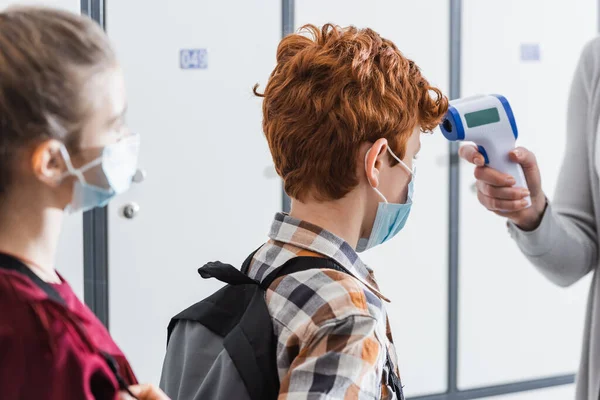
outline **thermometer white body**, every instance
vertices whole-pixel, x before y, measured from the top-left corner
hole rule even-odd
[[[440,127],[443,134],[449,141],[465,141],[474,142],[484,157],[486,165],[501,172],[513,176],[516,182],[515,187],[528,188],[521,166],[509,159],[509,152],[515,148],[518,132],[516,122],[510,105],[504,96],[497,95],[479,95],[451,101],[448,112]],[[528,206],[531,205],[531,199],[527,196]]]

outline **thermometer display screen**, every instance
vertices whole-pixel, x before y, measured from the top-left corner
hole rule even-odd
[[[495,108],[491,108],[469,113],[464,115],[468,128],[472,128],[488,124],[499,122],[500,118],[498,110],[494,107]]]

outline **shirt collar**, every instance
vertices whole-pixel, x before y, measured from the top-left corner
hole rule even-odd
[[[280,242],[285,243],[329,257],[338,263],[370,289],[374,293],[380,298],[387,302],[391,301],[381,293],[374,279],[372,270],[365,264],[362,261],[354,249],[344,240],[328,231],[308,222],[296,219],[284,213],[276,213],[269,235],[270,239]]]

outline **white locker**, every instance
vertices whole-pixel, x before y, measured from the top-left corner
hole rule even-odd
[[[202,280],[196,270],[206,262],[217,259],[238,265],[265,240],[274,214],[281,206],[281,183],[274,173],[267,144],[262,133],[261,101],[252,94],[252,86],[258,82],[262,89],[274,66],[277,45],[281,37],[281,2],[277,0],[211,2],[190,0],[152,2],[141,0],[107,1],[107,30],[116,47],[125,75],[129,99],[128,123],[131,128],[142,135],[141,166],[147,173],[146,180],[112,203],[109,210],[110,326],[112,335],[129,358],[140,381],[158,383],[166,344],[166,328],[170,318],[183,309],[209,295],[220,286],[216,283]],[[121,207],[132,203],[139,205],[139,214],[132,219],[123,218]]]
[[[415,202],[406,228],[391,241],[360,256],[374,269],[383,291],[393,302],[387,305],[399,358],[401,375],[407,396],[445,392],[447,376],[447,256],[448,216],[447,210],[448,186],[448,144],[438,131],[432,135],[422,137],[422,149],[417,162],[418,168],[415,186]],[[394,42],[405,55],[415,61],[432,84],[440,87],[446,93],[448,89],[448,63],[449,53],[447,36],[449,27],[449,2],[445,0],[378,0],[372,1],[350,0],[303,0],[296,2],[296,28],[308,23],[320,25],[330,22],[343,26],[354,25],[360,28],[371,28]]]
[[[568,289],[558,288],[543,278],[520,252],[509,236],[503,219],[485,210],[478,202],[474,189],[473,166],[462,163],[460,181],[460,291],[459,338],[459,388],[464,389],[575,372],[578,365],[587,290],[589,286],[589,278]],[[597,32],[597,0],[585,0],[550,3],[538,0],[463,0],[462,60],[462,96],[484,93],[500,93],[508,98],[514,111],[519,131],[519,143],[536,152],[541,169],[544,189],[549,197],[553,196],[557,176],[562,160],[565,137],[567,95],[582,46]]]
[[[60,239],[56,262],[56,267],[59,272],[69,283],[78,296],[83,299],[84,278],[83,265],[83,222],[81,214],[67,216],[64,221],[63,230]],[[40,0],[34,1],[32,0],[24,1],[0,0],[0,10],[10,6],[19,5],[40,5],[61,8],[76,13],[80,14],[80,0]]]
[[[568,386],[563,386],[538,390],[529,391],[510,395],[497,396],[486,398],[489,400],[569,400],[575,398],[575,388],[573,384]]]

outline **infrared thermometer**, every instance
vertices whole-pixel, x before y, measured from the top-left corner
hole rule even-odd
[[[514,149],[518,135],[517,125],[510,105],[506,98],[500,95],[479,95],[451,101],[446,115],[440,127],[443,134],[449,141],[467,141],[474,142],[483,156],[487,166],[514,177],[516,182],[515,187],[527,188],[526,180],[521,165],[509,160],[509,152]],[[531,199],[527,196],[528,206],[531,206]]]

